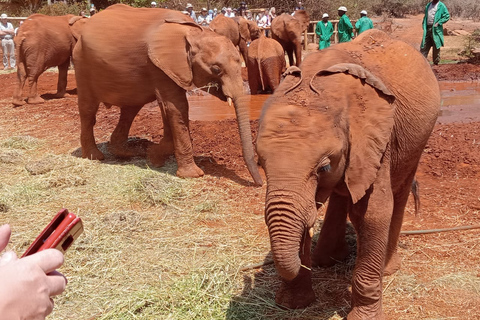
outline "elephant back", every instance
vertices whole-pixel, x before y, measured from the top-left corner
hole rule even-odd
[[[233,19],[222,15],[218,15],[210,22],[209,26],[213,31],[230,39],[234,45],[238,45],[240,41],[240,35],[239,26],[237,22]]]

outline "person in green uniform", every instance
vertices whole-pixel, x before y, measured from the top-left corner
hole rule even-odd
[[[338,14],[340,17],[338,24],[338,29],[339,43],[351,41],[352,37],[354,36],[353,33],[353,27],[347,15],[346,16],[347,8],[344,6],[342,6],[338,8]]]
[[[319,21],[316,26],[315,32],[319,37],[319,50],[321,50],[330,47],[330,40],[332,35],[334,31],[332,23],[329,20],[328,22],[329,16],[327,13],[324,13],[322,17],[322,21]]]
[[[356,32],[357,30],[357,35],[359,35],[363,32],[370,29],[373,29],[373,23],[371,19],[367,17],[367,12],[366,10],[362,10],[360,13],[360,19],[356,22],[355,26]]]
[[[436,66],[440,61],[440,47],[444,46],[443,25],[445,23],[450,19],[450,15],[445,5],[438,0],[433,0],[426,5],[424,18],[423,21],[423,37],[420,52],[427,58],[429,51],[433,46],[433,62]]]

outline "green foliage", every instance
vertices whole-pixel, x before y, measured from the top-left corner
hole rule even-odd
[[[80,2],[76,3],[70,5],[63,2],[57,2],[51,5],[45,5],[40,8],[37,12],[38,13],[51,16],[58,16],[70,14],[78,15],[82,11],[88,12],[86,9],[88,4]]]
[[[458,54],[466,58],[472,63],[480,64],[480,29],[476,29],[473,33],[465,38],[465,44],[464,49]]]

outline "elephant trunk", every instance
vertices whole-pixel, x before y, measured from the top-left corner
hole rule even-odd
[[[305,234],[306,222],[298,212],[293,204],[294,202],[291,196],[284,193],[270,192],[267,195],[265,217],[269,232],[272,252],[277,272],[284,279],[288,281],[292,280],[298,276],[302,264],[300,255],[300,251],[303,237]]]
[[[236,114],[242,146],[242,151],[244,160],[251,175],[256,185],[262,185],[263,183],[254,156],[254,151],[252,139],[252,135],[250,123],[249,110],[246,96],[239,97],[234,97],[234,102]]]

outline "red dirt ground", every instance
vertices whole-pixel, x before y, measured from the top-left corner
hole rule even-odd
[[[480,122],[469,122],[464,121],[445,124],[437,124],[427,145],[418,170],[422,208],[420,216],[415,218],[410,205],[406,215],[404,230],[438,228],[480,224]],[[15,108],[10,103],[16,81],[16,74],[11,73],[0,75],[0,107],[3,119],[9,119],[1,129],[4,132],[13,131],[17,134],[27,134],[48,141],[51,153],[78,153],[80,126],[75,93],[75,79],[73,74],[69,74],[68,88],[72,95],[63,99],[49,100],[43,105],[27,105]],[[236,181],[246,186],[231,191],[242,193],[242,198],[249,199],[244,205],[254,207],[255,201],[264,195],[265,186],[261,189],[249,186],[251,179],[242,159],[240,143],[235,119],[217,121],[191,121],[191,130],[196,161],[206,174]],[[142,109],[134,122],[130,136],[147,139],[155,142],[159,140],[161,132],[161,117],[157,106],[149,105]],[[480,67],[467,64],[458,65],[442,65],[434,67],[434,71],[440,80],[472,81],[480,79]],[[97,119],[95,134],[98,142],[107,142],[118,119],[118,109],[114,107],[109,110],[101,106]],[[55,73],[48,72],[40,77],[38,89],[41,94],[51,94],[55,92],[57,77]],[[458,233],[446,233],[438,240],[446,243],[458,240]],[[443,262],[454,265],[462,262],[453,254],[451,257],[442,257]],[[257,120],[252,120],[252,130],[256,134]],[[448,304],[444,315],[459,315],[448,311]],[[406,36],[403,28],[403,33],[401,38]],[[429,255],[437,254],[433,250]],[[418,36],[417,30],[413,37]]]

